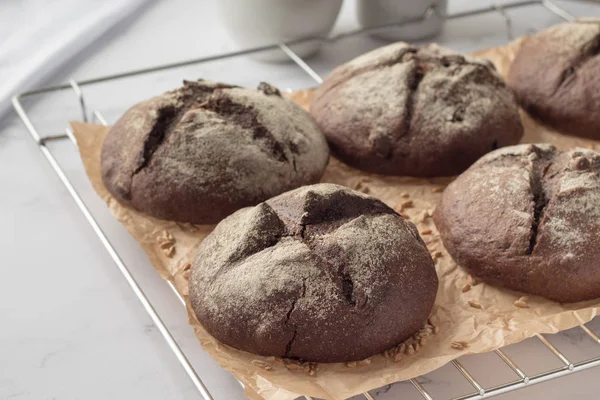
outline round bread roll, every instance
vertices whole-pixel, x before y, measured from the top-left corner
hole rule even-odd
[[[600,19],[560,24],[543,31],[527,39],[523,43],[509,72],[508,81],[515,91],[519,102],[528,113],[543,122],[565,133],[589,138],[600,139]]]
[[[367,53],[335,69],[318,89],[312,101],[311,112],[328,141],[335,155],[350,165],[363,170],[376,173],[425,177],[456,175],[464,170],[484,154],[501,147],[518,143],[524,133],[517,104],[513,94],[489,61],[460,55],[433,44],[422,47],[416,47],[400,42]]]
[[[510,146],[486,155],[446,188],[434,215],[434,221],[439,231],[445,247],[458,264],[466,268],[474,275],[489,283],[545,297],[560,302],[574,302],[600,297],[600,153],[580,148],[562,152],[549,144]]]
[[[102,148],[101,160],[103,181],[110,193],[121,202],[150,215],[163,219],[200,224],[216,223],[237,209],[256,204],[278,194],[297,187],[318,182],[326,167],[329,154],[326,141],[310,115],[291,101],[282,97],[277,89],[264,83],[254,90],[201,80],[197,82],[184,82],[184,87],[140,103],[128,110],[110,130]]]
[[[210,334],[225,344],[255,354],[305,360],[313,362],[344,362],[364,359],[399,344],[419,330],[426,321],[434,303],[438,283],[433,261],[415,227],[379,200],[334,184],[319,184],[290,191],[251,208],[240,210],[221,222],[202,243],[192,266],[190,282],[190,301],[198,319]]]

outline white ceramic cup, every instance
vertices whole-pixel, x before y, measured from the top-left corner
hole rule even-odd
[[[217,7],[219,18],[233,40],[242,48],[252,48],[297,39],[309,37],[324,36],[328,34],[334,25],[342,4],[342,0],[217,0]],[[305,57],[317,51],[322,42],[314,40],[292,46],[294,51],[301,57]],[[264,51],[254,54],[253,58],[269,61],[281,61],[289,59],[280,49],[272,51]]]
[[[384,30],[374,32],[373,35],[379,37],[390,40],[399,41],[399,40],[410,41],[431,37],[437,34],[441,31],[443,24],[443,19],[438,16],[445,15],[447,11],[447,0],[357,0],[357,12],[358,20],[362,27],[367,28],[400,22],[418,18],[424,15],[430,6],[435,5],[435,13],[431,15],[425,21],[417,23],[411,23],[405,26],[396,28],[388,28]]]

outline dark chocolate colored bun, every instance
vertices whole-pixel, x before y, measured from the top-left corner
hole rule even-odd
[[[222,221],[200,246],[192,268],[190,282],[190,300],[196,315],[208,332],[223,343],[255,354],[299,359],[316,362],[343,362],[364,359],[399,344],[419,330],[427,319],[435,300],[438,282],[433,262],[415,227],[380,201],[361,193],[334,184],[319,184],[290,191],[251,208],[241,210]]]
[[[519,102],[532,116],[564,133],[600,140],[600,18],[560,24],[543,31],[525,40],[522,45],[510,69],[508,81],[515,91]]]
[[[486,282],[537,295],[561,302],[574,302],[600,297],[600,153],[585,149],[561,151],[550,145],[539,144],[508,147],[486,155],[446,188],[434,215],[434,220],[446,248],[459,265],[463,266]]]
[[[102,176],[107,189],[120,201],[138,210],[159,218],[199,224],[215,223],[240,208],[256,204],[282,192],[304,185],[318,182],[327,164],[329,152],[326,142],[310,115],[291,101],[282,97],[277,89],[262,83],[256,91],[207,81],[185,82],[183,87],[138,104],[128,110],[110,130],[102,150]]]
[[[433,44],[422,47],[416,47],[400,42],[367,53],[335,69],[316,92],[311,105],[311,112],[328,141],[335,155],[350,165],[366,171],[385,174],[427,177],[457,175],[485,154],[500,147],[517,144],[523,135],[523,129],[515,97],[489,61],[461,55]]]

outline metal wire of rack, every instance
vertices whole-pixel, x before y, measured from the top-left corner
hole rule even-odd
[[[551,0],[527,0],[500,5],[493,5],[459,13],[443,15],[432,5],[422,16],[402,23],[384,25],[372,28],[360,29],[328,37],[313,37],[190,60],[157,66],[79,81],[71,79],[68,83],[25,92],[15,96],[12,101],[15,109],[29,133],[91,227],[125,279],[160,332],[200,395],[206,400],[214,399],[146,295],[114,247],[90,210],[64,171],[48,146],[49,142],[69,140],[76,145],[76,140],[70,128],[66,128],[64,134],[41,136],[22,103],[23,98],[41,94],[71,89],[77,98],[83,121],[93,121],[107,126],[106,118],[97,110],[89,111],[81,87],[83,86],[121,79],[191,65],[232,58],[270,50],[281,50],[318,85],[324,80],[310,65],[292,50],[293,45],[302,43],[309,40],[317,40],[328,43],[333,43],[343,38],[395,28],[409,24],[422,22],[435,15],[446,20],[452,20],[496,12],[500,14],[505,21],[508,39],[513,39],[512,20],[506,11],[527,6],[540,6],[567,22],[577,19]],[[544,347],[560,361],[561,367],[533,375],[528,375],[501,349],[493,350],[498,358],[511,369],[515,376],[514,380],[489,388],[484,388],[462,364],[459,360],[452,360],[452,364],[472,387],[474,391],[452,399],[459,400],[484,399],[556,378],[579,371],[600,366],[600,356],[579,362],[572,362],[541,334],[535,337]],[[416,378],[408,380],[425,400],[435,400]],[[579,326],[596,344],[600,345],[600,337],[585,325]],[[166,281],[181,303],[186,304],[170,281]],[[366,392],[353,398],[374,399],[372,393]],[[303,396],[308,400],[312,400],[309,396]]]

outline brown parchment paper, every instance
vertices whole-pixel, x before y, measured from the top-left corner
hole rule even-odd
[[[423,212],[433,210],[440,196],[439,190],[451,181],[446,178],[428,180],[402,177],[387,177],[364,173],[348,167],[332,157],[322,181],[336,183],[364,191],[379,198],[399,211],[406,199],[400,195],[407,192],[414,206],[401,210],[416,224],[432,253],[441,252],[441,256],[435,261],[440,283],[436,302],[431,317],[432,323],[440,329],[419,352],[395,362],[380,355],[372,357],[369,365],[351,368],[343,364],[320,364],[316,375],[311,377],[305,371],[289,371],[281,361],[257,356],[233,349],[218,342],[205,331],[192,313],[188,311],[190,322],[204,349],[226,369],[232,372],[245,386],[247,396],[253,399],[285,400],[304,395],[327,399],[342,399],[398,381],[409,379],[429,372],[464,354],[485,352],[520,341],[539,333],[554,333],[590,321],[600,310],[600,300],[563,305],[532,295],[527,309],[516,308],[512,303],[523,294],[479,283],[466,293],[461,292],[468,275],[453,262],[443,247],[431,218],[423,219]],[[192,260],[195,248],[214,226],[196,226],[159,220],[120,205],[108,192],[102,182],[100,172],[100,149],[109,128],[74,122],[73,127],[85,169],[96,191],[106,202],[113,214],[130,232],[146,252],[152,264],[163,277],[173,282],[180,293],[188,300],[187,275],[183,267]],[[542,126],[523,113],[526,132],[523,142],[549,142],[563,148],[576,146],[600,148],[600,143],[562,135]],[[522,41],[518,40],[506,46],[476,53],[493,61],[500,73],[505,75]],[[175,253],[168,258],[158,244],[166,229],[175,238]],[[306,108],[311,96],[311,91],[300,91],[290,94],[294,100]],[[450,348],[453,341],[465,342],[469,346],[462,350]],[[469,299],[482,304],[481,310],[468,306]],[[273,369],[267,371],[254,360],[262,361]]]

